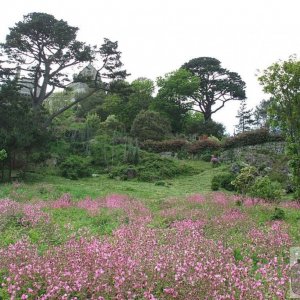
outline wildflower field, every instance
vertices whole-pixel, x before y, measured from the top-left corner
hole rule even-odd
[[[78,199],[66,193],[55,199],[40,200],[36,198],[29,200],[4,198],[0,200],[0,299],[193,299],[284,299],[288,298],[289,282],[289,248],[299,242],[298,229],[298,221],[300,217],[300,207],[292,202],[276,203],[268,203],[258,199],[242,198],[221,193],[193,193],[184,195],[153,200],[138,199],[124,194],[112,194],[99,197]],[[14,186],[15,194],[23,186]]]

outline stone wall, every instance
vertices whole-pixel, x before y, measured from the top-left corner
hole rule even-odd
[[[270,142],[262,144],[247,146],[229,149],[222,152],[220,156],[220,159],[225,162],[231,162],[235,160],[244,160],[249,161],[249,164],[253,159],[254,161],[257,159],[262,155],[264,156],[269,155],[277,155],[284,154],[285,150],[285,142]]]

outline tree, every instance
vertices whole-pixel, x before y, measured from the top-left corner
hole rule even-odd
[[[157,84],[159,88],[157,96],[152,103],[151,108],[158,111],[165,116],[170,120],[173,132],[182,132],[184,127],[185,119],[187,112],[192,109],[192,104],[189,98],[196,90],[199,84],[199,78],[195,77],[188,70],[180,69],[173,72],[167,74],[163,77],[159,77],[157,80]]]
[[[11,176],[11,171],[15,165],[16,158],[20,153],[23,161],[32,149],[36,147],[42,146],[47,134],[42,133],[38,125],[42,121],[37,118],[45,118],[45,114],[34,115],[31,108],[31,104],[29,99],[20,95],[17,85],[15,81],[8,81],[7,83],[1,86],[0,95],[0,149],[5,149],[7,153],[7,158],[6,162],[9,170],[9,179]],[[4,163],[2,166],[2,179],[4,172]]]
[[[242,100],[241,104],[240,102],[240,107],[238,113],[238,115],[236,116],[239,120],[239,121],[238,125],[234,126],[237,128],[237,133],[246,132],[244,131],[249,131],[254,122],[253,117],[252,109],[247,109],[247,105],[245,100]]]
[[[223,108],[226,102],[233,100],[242,100],[246,98],[245,93],[245,84],[237,73],[233,72],[221,67],[220,61],[214,58],[208,57],[200,57],[191,60],[183,65],[182,68],[189,71],[194,76],[199,77],[199,83],[196,90],[187,97],[190,105],[194,109],[203,113],[205,121],[211,120],[211,116],[222,108]],[[198,109],[195,109],[197,105]]]
[[[287,143],[287,150],[289,155],[291,168],[293,172],[293,176],[296,188],[296,197],[300,198],[300,62],[294,55],[286,61],[280,61],[267,68],[258,79],[263,88],[264,91],[272,96],[271,106],[268,112],[272,121],[274,126],[279,126],[285,135]]]
[[[102,62],[97,71],[97,75],[93,83],[93,88],[84,95],[79,96],[70,104],[59,110],[50,117],[49,121],[67,109],[75,105],[79,102],[85,99],[99,89],[107,87],[100,79],[105,78],[111,80],[120,78],[124,78],[128,75],[125,70],[121,70],[122,64],[120,60],[120,53],[117,49],[118,43],[105,39],[103,45],[99,48],[90,46],[76,39],[78,28],[70,26],[64,20],[57,20],[54,16],[44,13],[38,13],[34,12],[24,16],[24,19],[11,28],[4,44],[1,44],[2,54],[7,56],[6,62],[12,66],[10,70],[15,70],[15,76],[20,70],[25,74],[25,78],[19,78],[18,85],[29,90],[34,110],[37,111],[41,108],[44,102],[53,92],[57,88],[65,88],[69,81],[67,69],[85,62],[90,62],[98,59]]]
[[[253,115],[254,117],[254,125],[258,127],[259,128],[268,128],[270,124],[270,121],[268,113],[269,107],[270,109],[272,99],[267,100],[263,99],[255,108]]]
[[[147,110],[149,111],[141,111],[136,117],[133,123],[131,130],[131,134],[136,137],[141,141],[150,140],[162,140],[167,137],[170,133],[171,129],[169,121],[162,116],[158,112]]]
[[[190,134],[200,136],[212,136],[216,137],[220,139],[224,136],[225,132],[225,127],[220,123],[213,121],[214,120],[205,121],[202,113],[196,112],[189,112],[186,116],[184,124],[184,133],[186,134]]]

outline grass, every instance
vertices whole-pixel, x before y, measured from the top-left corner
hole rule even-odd
[[[178,197],[193,193],[203,193],[210,192],[211,180],[213,176],[223,170],[224,166],[213,168],[210,163],[199,161],[187,161],[186,163],[193,166],[196,170],[198,174],[187,176],[179,176],[173,179],[166,180],[158,183],[154,182],[126,181],[111,179],[104,175],[94,178],[86,178],[78,180],[71,180],[56,176],[43,176],[39,174],[30,173],[27,180],[16,189],[14,184],[4,184],[0,185],[0,198],[8,197],[15,200],[24,201],[35,199],[55,199],[65,193],[70,193],[73,199],[81,199],[89,196],[93,198],[105,196],[108,194],[115,193],[125,194],[132,197],[140,199],[150,200],[164,199],[170,197]]]
[[[60,177],[30,173],[26,182],[0,185],[0,199],[7,198],[18,201],[17,205],[24,207],[24,203],[29,202],[34,205],[35,200],[45,200],[48,204],[42,207],[43,211],[49,214],[49,222],[41,222],[36,225],[25,225],[20,222],[21,216],[14,212],[5,218],[0,219],[0,250],[11,244],[25,238],[35,245],[41,255],[46,254],[45,250],[62,247],[73,237],[77,240],[94,237],[108,241],[114,241],[115,229],[122,225],[129,228],[140,228],[134,221],[147,220],[144,224],[149,233],[157,232],[161,234],[159,242],[164,242],[164,234],[174,232],[174,224],[179,221],[187,222],[192,221],[204,222],[203,228],[203,237],[215,242],[219,241],[232,252],[235,260],[242,263],[252,260],[249,266],[254,273],[258,268],[259,263],[265,263],[274,256],[279,255],[288,261],[288,248],[290,244],[278,246],[278,251],[273,249],[269,242],[273,242],[273,235],[257,236],[261,239],[255,246],[251,240],[250,231],[255,229],[263,233],[270,232],[273,218],[278,203],[262,203],[252,206],[243,205],[239,206],[231,196],[220,194],[211,194],[211,181],[213,176],[226,171],[227,166],[220,166],[213,168],[210,163],[198,161],[186,162],[192,166],[198,171],[193,175],[179,176],[173,179],[157,182],[124,181],[111,179],[104,175],[94,178],[88,178],[77,180],[71,180]],[[300,241],[300,210],[281,206],[282,212],[282,223],[288,227],[287,231],[291,239],[291,245],[298,246]],[[124,194],[137,200],[133,200],[126,197],[120,201],[127,207],[109,206],[99,206],[96,215],[79,206],[77,201],[90,197],[99,201],[107,201],[101,197],[111,194]],[[50,201],[56,199],[68,192],[72,198],[71,204],[67,207],[55,208]],[[205,201],[194,201],[192,197],[186,197],[192,194],[205,194]],[[2,292],[0,286],[0,299],[8,299],[5,288]],[[227,202],[216,202],[219,196],[223,199],[231,199]],[[142,201],[145,211],[139,207]],[[237,218],[230,219],[238,211]],[[187,235],[188,231],[184,231],[182,236]],[[249,247],[251,242],[255,248]],[[140,236],[134,236],[133,241]],[[0,267],[0,282],[2,271]],[[281,235],[285,234],[284,227]],[[194,234],[199,233],[196,228]]]

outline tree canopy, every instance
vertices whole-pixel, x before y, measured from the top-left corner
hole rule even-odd
[[[122,65],[120,59],[121,53],[118,49],[118,43],[105,39],[103,44],[99,47],[95,46],[91,46],[77,40],[77,34],[78,28],[68,25],[68,23],[62,20],[57,20],[54,16],[44,13],[39,13],[35,12],[24,16],[23,21],[16,23],[14,27],[10,28],[10,32],[6,38],[6,42],[1,45],[3,57],[5,57],[5,63],[10,65],[11,74],[18,75],[18,72],[25,74],[25,78],[19,78],[18,85],[29,90],[31,96],[33,108],[37,110],[41,107],[43,103],[53,92],[57,88],[65,88],[70,80],[67,71],[69,68],[85,62],[99,61],[100,65],[97,69],[97,75],[95,79],[93,88],[85,95],[80,97],[70,105],[64,108],[67,109],[71,106],[86,98],[96,90],[100,88],[107,88],[107,86],[100,80],[104,78],[112,80],[117,79],[123,79],[128,75],[126,71],[121,69]],[[60,109],[53,117],[64,111],[64,109]]]
[[[285,135],[288,145],[288,152],[294,177],[296,188],[297,189],[296,196],[300,197],[300,61],[295,57],[290,57],[290,59],[286,61],[282,61],[275,63],[265,70],[259,78],[259,81],[263,87],[264,91],[272,96],[271,107],[268,112],[276,126],[279,126]]]
[[[220,61],[214,58],[208,57],[199,57],[191,60],[183,65],[182,68],[189,71],[194,76],[199,77],[199,83],[196,90],[191,95],[187,95],[194,109],[197,107],[197,110],[203,113],[206,121],[211,119],[212,115],[224,107],[225,103],[232,100],[242,100],[246,98],[245,91],[245,82],[241,79],[240,75],[235,72],[233,72],[221,67]]]

